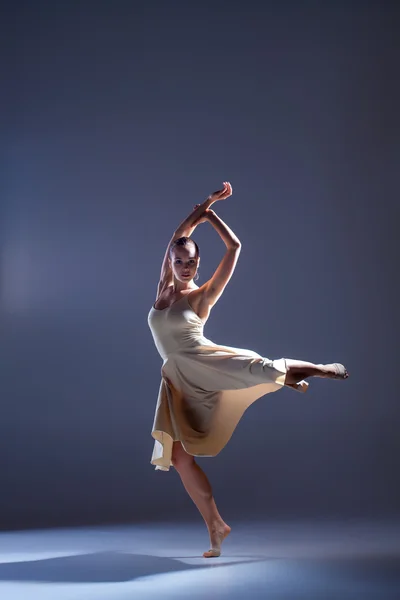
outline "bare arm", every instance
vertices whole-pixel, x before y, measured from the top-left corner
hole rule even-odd
[[[172,283],[172,270],[170,267],[169,260],[170,247],[173,242],[177,239],[183,236],[191,237],[190,236],[196,227],[197,223],[189,227],[187,225],[185,229],[177,229],[174,233],[169,242],[166,249],[162,264],[161,269],[157,292],[157,296],[160,294],[161,290]]]
[[[157,297],[165,287],[170,286],[173,280],[172,271],[169,264],[169,253],[171,244],[177,239],[184,236],[189,237],[193,232],[210,206],[215,202],[226,198],[231,195],[232,191],[231,185],[227,182],[224,182],[223,189],[215,192],[208,197],[202,204],[196,205],[195,209],[182,221],[175,231],[166,249],[161,269],[157,292]]]
[[[238,238],[222,219],[211,210],[207,211],[208,220],[219,234],[227,248],[226,252],[212,277],[208,280],[204,286],[204,297],[208,306],[213,306],[221,295],[234,272],[241,250],[241,244]]]
[[[207,219],[218,233],[227,247],[228,249],[237,247],[241,245],[241,242],[235,234],[228,226],[212,209],[207,212],[208,216]]]

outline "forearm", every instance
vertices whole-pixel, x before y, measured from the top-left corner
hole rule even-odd
[[[227,247],[228,248],[237,247],[241,245],[241,242],[235,234],[219,216],[213,211],[211,211],[208,220],[220,236]]]
[[[176,228],[175,233],[179,233],[180,235],[190,237],[190,236],[196,227],[196,222],[201,216],[215,201],[209,196],[205,201],[189,214],[189,216],[184,219],[180,225]]]

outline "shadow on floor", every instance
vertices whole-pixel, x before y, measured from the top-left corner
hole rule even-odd
[[[301,558],[292,559],[269,556],[226,556],[216,559],[203,559],[196,557],[198,562],[191,564],[184,563],[177,557],[164,557],[108,551],[31,561],[0,564],[0,581],[16,582],[67,583],[104,583],[133,581],[140,578],[168,573],[232,566],[247,565],[249,579],[263,577],[272,571],[287,585],[291,581],[295,590],[300,584],[312,587],[315,583],[344,586],[343,590],[359,589],[360,585],[369,589],[395,591],[400,595],[400,557],[396,555],[382,555],[358,557]],[[189,556],[181,558],[190,560]]]
[[[0,581],[29,582],[97,583],[130,581],[138,578],[152,575],[213,567],[243,564],[264,561],[266,557],[243,557],[243,560],[230,562],[228,556],[223,562],[219,559],[203,559],[196,557],[200,564],[186,564],[177,558],[163,557],[106,551],[94,553],[21,562],[7,563],[0,564]]]

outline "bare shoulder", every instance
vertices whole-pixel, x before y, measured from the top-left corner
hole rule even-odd
[[[160,289],[154,304],[154,308],[160,310],[167,308],[185,295],[190,295],[190,305],[193,311],[202,319],[208,319],[213,304],[209,300],[207,293],[208,289],[208,282],[207,282],[199,287],[177,294],[174,292],[173,285],[167,285]]]
[[[194,310],[194,305],[198,306],[198,297],[193,295],[201,288],[196,288],[193,290],[189,290],[184,292],[176,293],[173,285],[169,285],[167,284],[159,289],[156,300],[154,306],[157,309],[163,310],[163,309],[168,307],[185,295],[191,294],[191,305]]]

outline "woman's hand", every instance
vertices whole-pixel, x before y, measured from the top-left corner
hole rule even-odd
[[[206,221],[212,215],[213,211],[207,212],[210,210],[210,206],[215,202],[219,200],[223,200],[232,195],[232,185],[228,182],[224,182],[222,189],[217,191],[212,194],[201,204],[195,206],[191,214],[185,219],[182,222],[177,228],[174,233],[174,235],[186,236],[190,237],[193,230],[197,225]]]
[[[210,198],[213,202],[226,199],[232,195],[232,187],[230,183],[231,182],[223,182],[223,187],[222,189],[215,192],[208,197]]]

